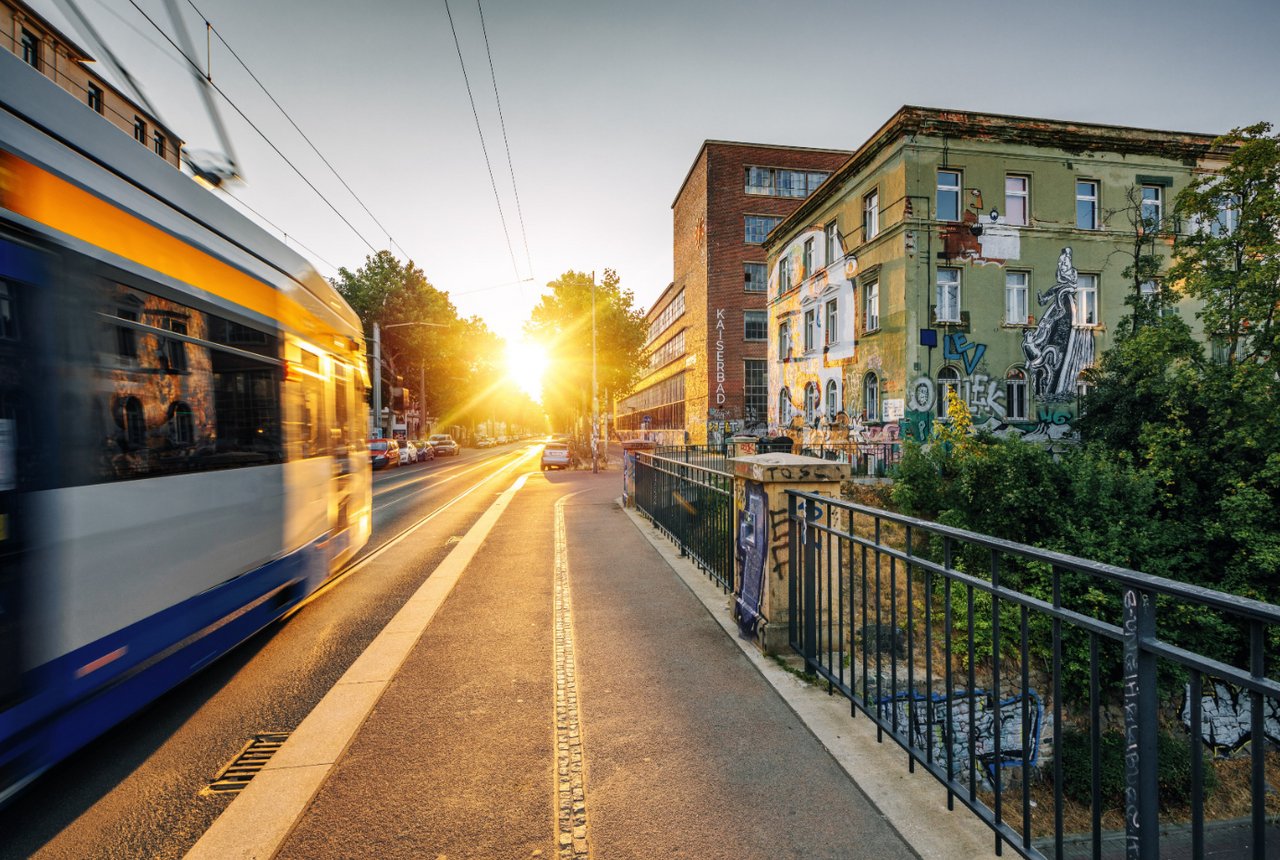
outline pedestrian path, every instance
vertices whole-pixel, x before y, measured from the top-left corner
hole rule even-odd
[[[220,820],[190,856],[312,858],[602,858],[893,858],[917,856],[675,573],[659,551],[617,505],[619,473],[535,473],[502,498],[491,532],[478,544],[394,674],[383,682],[368,717],[327,766],[320,784],[255,793],[253,784],[224,814],[243,838]],[[246,824],[292,797],[304,797],[287,827],[265,842]],[[319,771],[297,768],[303,781]],[[288,780],[284,767],[272,778]]]

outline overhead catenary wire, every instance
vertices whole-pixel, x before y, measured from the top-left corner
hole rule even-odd
[[[238,196],[228,192],[227,196],[238,205],[244,208],[281,234],[287,242],[291,241],[333,271],[336,272],[340,269],[295,237],[291,237],[284,229],[263,215]]]
[[[406,258],[409,256],[402,246],[394,240],[390,232],[379,220],[309,137],[245,62],[218,29],[191,0],[187,0],[188,4],[204,22],[209,30],[213,33],[291,125],[371,219],[387,237],[389,244],[399,249]]]
[[[495,197],[496,202],[505,240],[508,248],[514,273],[518,281],[521,277],[515,258],[514,253],[494,176],[474,98],[470,86],[456,30],[449,5],[449,0],[445,0],[445,6],[460,64],[468,97],[474,117],[482,151]]]
[[[479,13],[482,32],[492,80],[499,118],[512,184],[514,198],[517,210],[530,278],[531,281],[533,277],[533,270],[525,226],[520,201],[503,113],[485,24],[481,0],[477,0],[477,6]]]
[[[276,145],[235,103],[218,85],[210,80],[209,84],[268,145],[372,252],[376,254],[377,250],[373,245],[301,171]],[[127,0],[170,45],[189,64],[199,73],[200,65],[181,50],[169,36],[134,0]]]

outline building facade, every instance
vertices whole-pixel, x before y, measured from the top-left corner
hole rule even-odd
[[[622,438],[645,436],[663,441],[701,443],[745,430],[764,430],[767,414],[767,264],[763,242],[773,228],[800,205],[851,153],[844,151],[707,140],[703,143],[673,202],[673,281],[648,311],[650,330],[646,347],[647,371],[633,393],[618,404],[615,421]]]
[[[95,59],[21,0],[0,0],[0,46],[20,57],[37,71],[54,81],[73,97],[176,168],[180,167],[182,141],[155,118],[88,67]]]
[[[1080,406],[1080,372],[1097,361],[1135,300],[1147,301],[1162,288],[1158,281],[1137,283],[1123,271],[1132,264],[1135,237],[1146,237],[1167,258],[1180,225],[1171,218],[1173,199],[1195,174],[1220,167],[1226,155],[1213,149],[1213,136],[983,114],[903,107],[769,236],[769,428],[810,444],[927,439],[935,420],[947,417],[948,389],[957,392],[980,429],[1058,444],[1071,443]],[[1195,304],[1185,299],[1172,308],[1199,331]]]

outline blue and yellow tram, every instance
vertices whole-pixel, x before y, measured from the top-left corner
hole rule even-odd
[[[369,540],[372,478],[364,449],[366,368],[359,320],[333,288],[296,254],[10,54],[0,50],[0,804],[48,767],[194,673],[304,599]]]

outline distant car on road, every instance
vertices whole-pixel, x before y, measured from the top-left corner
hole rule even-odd
[[[389,439],[370,439],[368,445],[372,469],[378,469],[400,465],[400,458],[397,441]]]
[[[544,446],[541,457],[540,466],[543,471],[550,469],[567,469],[571,464],[571,457],[568,443],[563,442],[548,441]]]
[[[476,447],[479,448],[490,448],[494,447],[496,443],[493,439],[486,436],[482,436],[477,438]]]
[[[429,443],[434,450],[435,456],[458,455],[460,451],[460,446],[452,437],[447,434],[434,434],[429,437]]]
[[[414,440],[413,443],[417,451],[418,458],[418,462],[424,462],[434,460],[435,454],[433,447],[425,440]]]

